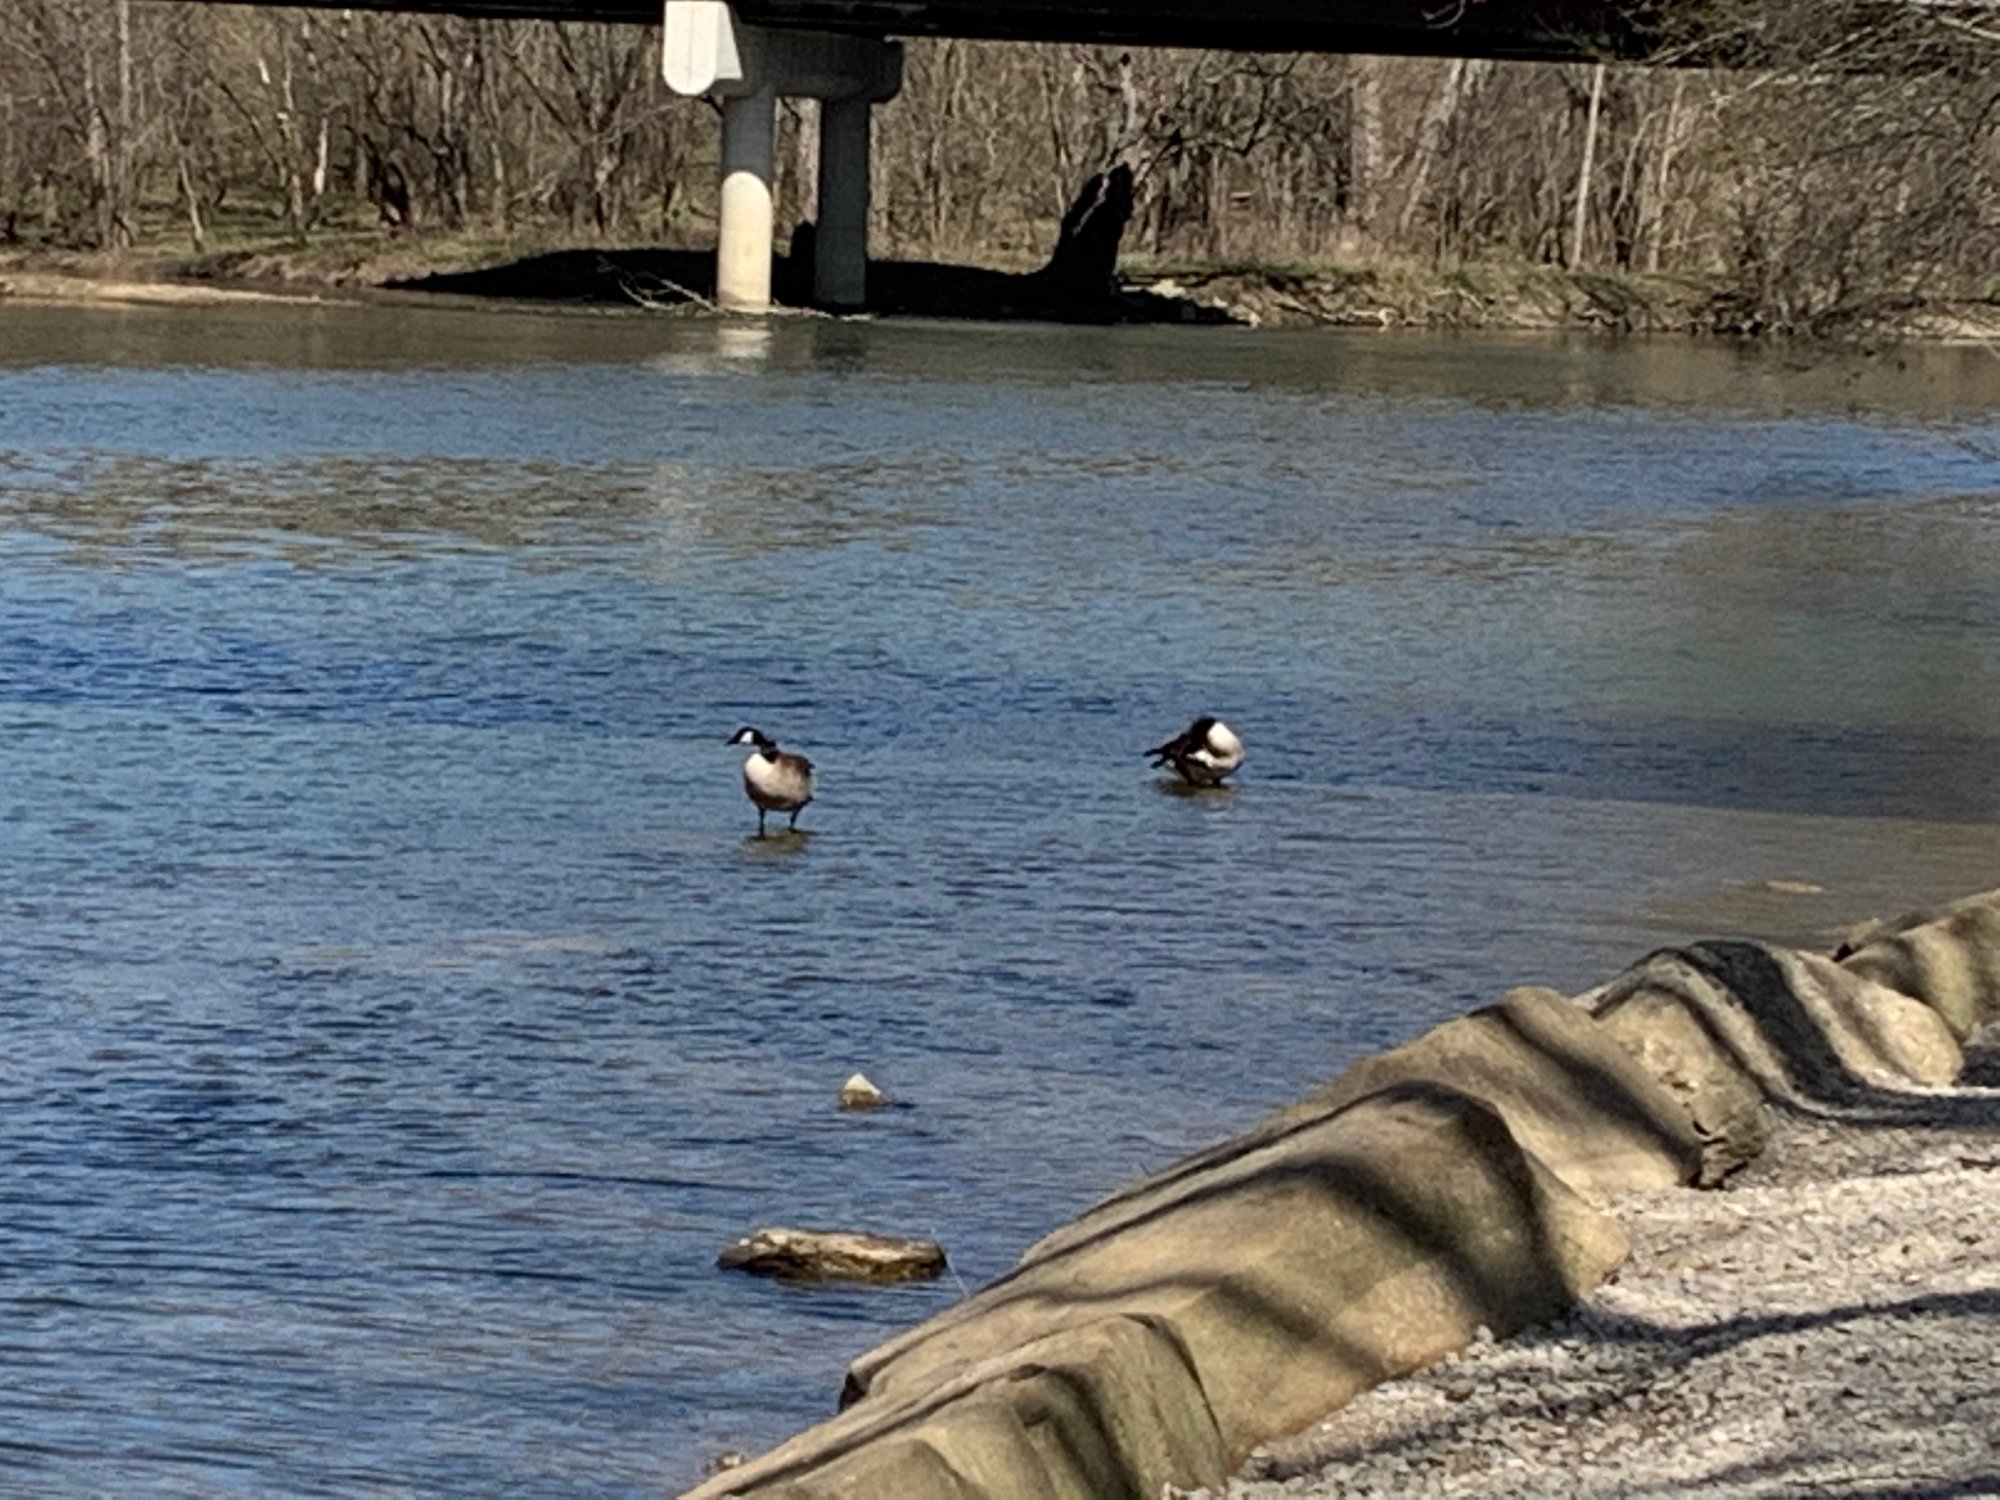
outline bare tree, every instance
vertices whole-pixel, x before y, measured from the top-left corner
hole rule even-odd
[[[516,33],[506,54],[514,76],[539,102],[549,119],[560,127],[571,149],[570,160],[551,182],[547,195],[574,228],[586,224],[602,237],[621,221],[625,185],[621,174],[647,111],[660,101],[641,92],[641,85],[651,81],[652,35],[635,28],[619,28],[583,23],[553,23],[533,36]]]
[[[1734,331],[1824,334],[1871,329],[1902,316],[1947,289],[1993,274],[2000,234],[1993,207],[2000,192],[2000,39],[1964,29],[1933,7],[1886,8],[1848,0],[1782,6],[1767,29],[1777,65],[1733,81],[1715,104],[1714,162],[1726,189],[1717,237],[1724,286],[1714,305],[1717,325]]]

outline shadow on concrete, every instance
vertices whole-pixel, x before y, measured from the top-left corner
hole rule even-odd
[[[1486,1019],[1496,1024],[1524,1050],[1549,1061],[1574,1111],[1569,1128],[1578,1133],[1597,1134],[1603,1121],[1678,1164],[1685,1175],[1699,1172],[1699,1151],[1692,1148],[1688,1139],[1665,1125],[1649,1101],[1635,1094],[1628,1078],[1544,1023],[1523,1024],[1530,1016],[1496,1004],[1473,1013],[1468,1019]],[[1520,1091],[1525,1100],[1532,1096],[1532,1085]],[[1562,1176],[1562,1166],[1552,1163],[1552,1169]],[[1543,1100],[1545,1109],[1554,1101]],[[1478,1093],[1476,1084],[1467,1091]]]
[[[876,261],[869,264],[867,313],[871,315],[995,321],[1035,321],[1080,324],[1230,324],[1240,321],[1224,310],[1188,299],[1117,287],[1081,290],[1073,280],[1041,270],[1015,273],[929,262]],[[391,290],[502,299],[691,311],[710,311],[714,286],[712,253],[704,251],[657,249],[551,251],[480,270],[439,273],[388,283]],[[782,307],[805,309],[811,304],[811,255],[807,250],[774,256],[774,295]]]
[[[1829,1102],[1859,1102],[1875,1092],[1845,1062],[1792,985],[1782,966],[1770,949],[1747,941],[1710,940],[1679,951],[1677,957],[1731,998],[1749,1018],[1795,1086],[1808,1097]]]
[[[1656,950],[1603,990],[1590,1008],[1601,1018],[1648,991],[1672,997],[1723,1056],[1760,1089],[1769,1108],[1782,1113],[1855,1125],[1941,1130],[1988,1127],[1996,1120],[1996,1101],[1982,1096],[1948,1095],[1880,1087],[1855,1073],[1838,1053],[1766,945],[1738,940],[1712,940],[1685,947]],[[2000,1079],[2000,1070],[1984,1052],[1968,1046],[1963,1085]],[[1743,1019],[1769,1052],[1766,1058],[1753,1057],[1721,1021],[1725,1011]],[[1780,1076],[1776,1087],[1768,1076],[1774,1066]]]
[[[1117,1190],[1027,1250],[1020,1269],[1054,1251],[1064,1251],[1141,1221],[1149,1211],[1179,1202],[1179,1186],[1225,1168],[1237,1160],[1315,1128],[1335,1116],[1394,1089],[1418,1098],[1426,1088],[1464,1095],[1497,1115],[1496,1102],[1484,1096],[1491,1080],[1453,1083],[1447,1074],[1460,1063],[1437,1057],[1415,1061],[1416,1074],[1399,1078],[1370,1072],[1370,1065],[1410,1057],[1407,1049],[1399,1048],[1357,1064],[1290,1107],[1265,1118],[1238,1136],[1191,1154]],[[1551,1031],[1532,1031],[1504,1007],[1495,1004],[1464,1019],[1495,1023],[1526,1049],[1547,1058],[1575,1092],[1581,1110],[1613,1122],[1667,1154],[1677,1155],[1687,1148],[1685,1142],[1664,1129],[1647,1103],[1633,1095],[1625,1078]],[[1162,779],[1159,789],[1172,796],[1234,795],[1231,788],[1195,788]],[[1529,1101],[1534,1085],[1506,1085],[1505,1090]],[[1355,1093],[1355,1075],[1368,1075]]]
[[[1114,1216],[1085,1215],[1081,1233],[989,1283],[970,1300],[890,1345],[897,1352],[874,1368],[866,1355],[851,1370],[840,1401],[844,1408],[866,1397],[874,1374],[931,1337],[948,1334],[966,1319],[1003,1308],[1033,1309],[1025,1324],[1053,1330],[1078,1321],[1070,1310],[1091,1307],[1104,1316],[1145,1309],[1151,1296],[1166,1291],[1211,1291],[1233,1308],[1227,1322],[1240,1330],[1258,1329],[1276,1345],[1290,1344],[1301,1360],[1334,1360],[1380,1379],[1398,1370],[1397,1361],[1368,1344],[1351,1342],[1300,1304],[1301,1289],[1253,1259],[1230,1277],[1173,1273],[1121,1279],[1113,1273],[1097,1290],[1085,1290],[1064,1272],[1112,1241],[1219,1199],[1290,1200],[1296,1221],[1355,1224],[1430,1264],[1463,1304],[1481,1309],[1491,1326],[1528,1326],[1556,1315],[1567,1306],[1569,1272],[1544,1187],[1498,1113],[1478,1098],[1437,1084],[1412,1082],[1390,1085],[1342,1109],[1203,1155],[1201,1168],[1164,1181],[1159,1196]],[[1350,1109],[1393,1103],[1427,1106],[1432,1116],[1410,1128],[1409,1139],[1451,1137],[1490,1174],[1493,1201],[1486,1211],[1518,1227],[1518,1236],[1493,1235],[1468,1246],[1464,1211],[1422,1180],[1412,1180],[1397,1159],[1366,1159],[1338,1137],[1308,1148],[1270,1149],[1316,1130]],[[1226,1169],[1261,1151],[1269,1158],[1247,1174]]]

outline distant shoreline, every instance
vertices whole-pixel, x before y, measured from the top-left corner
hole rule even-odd
[[[872,263],[873,315],[1089,323],[1200,323],[1248,326],[1668,334],[1755,339],[1755,328],[1732,327],[1718,288],[1679,277],[1569,270],[1539,265],[1427,265],[1394,262],[1299,266],[1154,262],[1128,257],[1112,295],[1084,306],[1054,303],[1039,294],[1033,270],[885,260]],[[705,311],[710,255],[701,249],[602,247],[349,233],[300,247],[268,242],[197,252],[156,245],[116,253],[24,247],[0,250],[0,300],[198,305],[238,301],[324,303],[344,292],[441,292],[495,302],[534,301],[665,311]],[[2000,345],[2000,299],[1967,299],[1908,309],[1866,326],[1866,336]],[[774,261],[780,301],[797,285],[786,255]]]

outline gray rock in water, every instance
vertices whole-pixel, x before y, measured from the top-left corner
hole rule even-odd
[[[838,1280],[888,1284],[937,1278],[947,1266],[944,1248],[932,1241],[851,1231],[772,1227],[758,1230],[725,1249],[718,1258],[717,1267],[794,1281]]]

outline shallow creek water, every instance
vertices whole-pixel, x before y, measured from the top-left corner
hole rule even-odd
[[[1005,1269],[1029,1241],[1130,1177],[1228,1133],[1342,1067],[1526,981],[1585,988],[1665,941],[1733,929],[1793,938],[2000,879],[2000,361],[1977,349],[1814,364],[1690,345],[1228,331],[717,323],[404,306],[114,310],[0,305],[0,1192],[0,1489],[18,1493],[647,1495],[688,1481],[717,1448],[757,1448],[830,1410],[846,1359]],[[916,1290],[790,1290],[711,1269],[722,1243],[766,1222],[842,1223],[941,1238],[956,1273]],[[800,838],[758,842],[727,735],[747,722],[814,757],[821,784]],[[1176,796],[1137,753],[1206,709],[1236,725],[1250,749],[1233,792]],[[865,1118],[832,1107],[856,1067],[900,1102]]]

